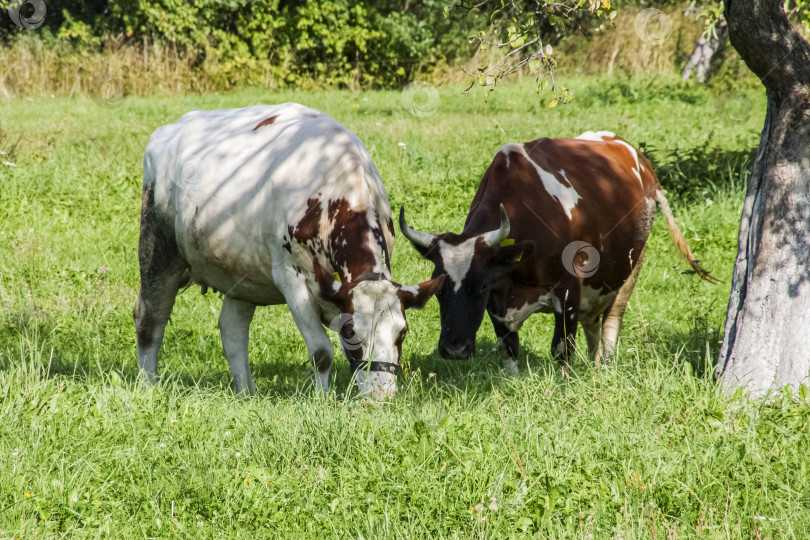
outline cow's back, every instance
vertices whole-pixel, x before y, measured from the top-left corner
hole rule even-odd
[[[525,281],[542,282],[548,285],[558,282],[566,270],[560,262],[566,246],[576,241],[585,242],[595,247],[602,256],[599,272],[590,280],[600,280],[593,287],[617,289],[630,273],[633,262],[633,253],[638,256],[650,230],[643,230],[655,210],[654,193],[660,187],[648,161],[629,144],[612,134],[587,132],[578,138],[542,139],[522,144],[508,144],[501,148],[484,176],[471,208],[464,231],[478,233],[498,228],[498,206],[503,202],[511,221],[511,237],[517,241],[530,239],[537,245],[534,268],[523,268]]]
[[[151,137],[144,159],[144,186],[154,190],[155,211],[174,235],[181,253],[189,265],[193,279],[226,291],[241,279],[241,286],[253,291],[272,286],[272,267],[282,245],[289,241],[289,228],[305,220],[314,200],[347,199],[353,207],[378,206],[382,201],[389,216],[388,201],[378,173],[360,140],[342,125],[324,113],[296,104],[284,104],[215,111],[192,111],[173,124],[161,127]]]

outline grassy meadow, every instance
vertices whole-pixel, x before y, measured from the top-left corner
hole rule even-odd
[[[486,101],[447,87],[416,105],[437,111],[425,118],[409,114],[400,92],[245,90],[224,94],[129,98],[119,103],[49,96],[0,101],[0,434],[0,538],[263,538],[806,538],[810,530],[810,398],[785,393],[765,402],[723,394],[710,375],[722,332],[745,178],[764,117],[765,94],[756,89],[723,93],[681,84],[675,77],[566,79],[574,104],[549,108],[528,83],[501,87]],[[412,226],[430,231],[460,230],[483,171],[502,144],[606,128],[645,148],[658,165],[676,218],[700,261],[724,282],[714,287],[682,273],[686,267],[671,244],[663,219],[657,218],[640,279],[626,315],[618,363],[597,368],[581,358],[564,370],[549,357],[553,317],[536,314],[523,328],[518,376],[503,377],[488,319],[478,334],[478,355],[467,361],[445,361],[435,351],[439,332],[437,303],[407,315],[411,331],[404,344],[400,392],[394,401],[372,405],[356,398],[345,359],[337,353],[332,393],[325,399],[315,393],[304,344],[285,305],[258,309],[252,325],[250,355],[259,397],[239,400],[233,393],[216,323],[222,298],[192,287],[178,297],[161,353],[161,384],[147,389],[139,385],[132,310],[138,289],[137,246],[143,152],[151,132],[194,108],[212,109],[295,101],[326,111],[361,137],[379,168],[395,212],[404,203]],[[433,270],[398,233],[393,262],[394,279],[409,285],[426,279]]]

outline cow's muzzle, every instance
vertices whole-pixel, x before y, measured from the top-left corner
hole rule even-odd
[[[472,340],[468,340],[458,343],[453,343],[445,341],[440,341],[438,349],[441,356],[446,359],[466,359],[472,356],[475,351],[475,342]]]

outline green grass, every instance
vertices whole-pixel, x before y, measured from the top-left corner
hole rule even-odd
[[[17,164],[0,172],[0,538],[23,537],[233,537],[439,538],[506,537],[647,538],[806,537],[810,527],[808,396],[777,395],[769,403],[723,395],[711,377],[729,291],[744,177],[764,117],[764,96],[751,91],[749,113],[725,114],[727,98],[668,78],[604,78],[566,80],[576,96],[575,104],[548,109],[527,86],[502,86],[485,104],[478,94],[466,99],[455,89],[441,89],[438,113],[422,120],[406,113],[398,92],[266,92],[256,89],[221,95],[131,98],[112,111],[86,98],[0,101],[1,158]],[[385,181],[393,209],[405,203],[411,224],[427,230],[460,230],[481,175],[500,145],[545,136],[572,136],[589,129],[609,129],[649,149],[661,168],[676,218],[700,260],[725,282],[713,287],[681,273],[685,266],[671,245],[662,219],[656,220],[642,274],[626,316],[619,363],[598,369],[581,359],[563,372],[548,355],[552,318],[538,314],[523,326],[519,376],[503,378],[488,321],[478,334],[480,354],[466,362],[441,360],[435,352],[439,329],[437,304],[408,314],[411,331],[402,351],[408,366],[395,401],[374,405],[355,400],[345,360],[337,354],[333,394],[326,400],[315,394],[302,340],[285,305],[259,309],[252,325],[251,362],[260,397],[244,400],[233,396],[216,324],[221,298],[192,289],[179,296],[162,350],[160,386],[139,388],[131,310],[138,290],[137,243],[142,154],[151,132],[193,108],[224,108],[295,100],[330,113],[364,140]],[[400,236],[395,248],[393,275],[404,284],[422,281],[432,270]]]

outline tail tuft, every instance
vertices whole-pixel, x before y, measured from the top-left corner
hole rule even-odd
[[[722,281],[712,276],[710,272],[702,267],[699,262],[692,253],[682,233],[678,228],[662,190],[658,189],[655,196],[656,200],[659,204],[663,213],[666,218],[672,239],[679,251],[689,263],[692,269],[683,273],[696,274],[702,279],[713,284],[723,283]]]

